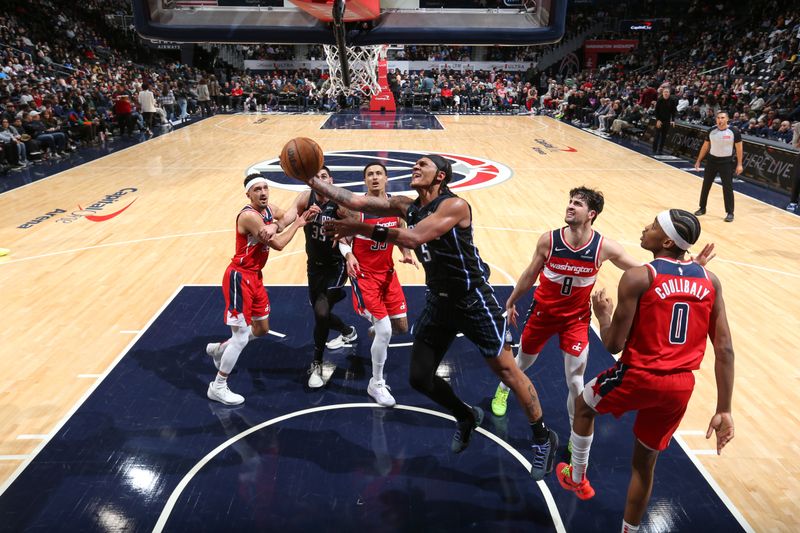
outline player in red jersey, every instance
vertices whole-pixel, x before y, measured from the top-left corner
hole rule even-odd
[[[575,400],[583,388],[589,347],[589,328],[591,316],[590,296],[601,265],[608,260],[624,271],[642,264],[631,256],[618,243],[601,235],[591,227],[605,206],[602,192],[583,187],[571,189],[565,217],[567,226],[541,234],[531,262],[521,276],[506,303],[507,316],[510,323],[516,326],[518,316],[515,304],[524,293],[531,289],[538,274],[539,281],[523,332],[516,360],[519,368],[525,371],[535,362],[542,348],[550,337],[557,334],[564,361],[564,369],[568,390],[567,407],[571,425],[573,420]],[[495,416],[505,416],[509,389],[500,382],[491,405]],[[710,259],[714,245],[709,245],[697,258],[704,264]]]
[[[394,406],[396,402],[386,386],[383,370],[387,356],[388,347],[392,333],[404,334],[408,331],[407,309],[404,294],[396,273],[392,256],[394,244],[386,242],[380,243],[357,234],[350,243],[339,245],[347,263],[348,274],[351,279],[354,310],[372,323],[371,331],[374,335],[371,347],[372,369],[373,374],[367,389],[368,394],[379,404],[386,407]],[[386,168],[382,163],[371,163],[364,167],[363,173],[368,196],[387,198],[386,185],[388,178]],[[395,216],[380,216],[354,212],[353,216],[361,222],[393,228],[402,226],[402,218]],[[418,266],[408,249],[401,247],[402,257],[401,262]]]
[[[714,345],[717,394],[716,412],[710,421],[706,438],[716,431],[717,453],[735,436],[731,408],[734,373],[734,354],[719,279],[700,265],[683,259],[687,249],[699,239],[701,223],[688,211],[673,209],[661,213],[642,232],[641,247],[653,253],[653,262],[627,270],[620,280],[617,307],[612,318],[613,303],[602,290],[593,295],[592,300],[604,345],[612,354],[624,350],[618,363],[588,383],[577,400],[572,435],[572,464],[560,463],[557,469],[560,485],[584,500],[595,494],[586,476],[596,414],[611,413],[617,417],[628,411],[637,411],[633,430],[636,437],[632,461],[632,476],[629,484],[622,531],[637,532],[652,492],[655,463],[660,451],[666,448],[685,412],[695,384],[693,371],[699,368],[706,349],[706,335]]]
[[[621,245],[600,235],[591,227],[604,208],[604,198],[601,192],[583,187],[571,189],[565,217],[566,226],[541,234],[531,262],[522,274],[506,303],[507,319],[516,327],[518,315],[515,304],[520,297],[532,288],[538,275],[539,283],[524,327],[516,360],[520,369],[524,371],[534,363],[547,340],[553,335],[558,334],[564,361],[564,369],[569,392],[567,406],[571,425],[574,413],[574,403],[584,384],[583,377],[587,362],[589,343],[588,331],[591,317],[590,296],[601,264],[607,260],[624,270],[642,264],[625,252]],[[509,390],[502,382],[497,388],[492,404],[492,411],[497,416],[505,416]]]
[[[226,342],[207,344],[206,352],[211,356],[218,371],[215,381],[210,383],[207,393],[208,398],[230,406],[244,403],[244,397],[229,390],[227,379],[244,348],[251,339],[265,335],[269,330],[269,320],[270,308],[268,296],[262,280],[262,270],[268,259],[270,248],[281,250],[288,244],[298,229],[302,227],[319,212],[318,206],[312,206],[300,216],[284,231],[276,235],[281,226],[282,211],[269,203],[269,189],[267,180],[259,174],[250,174],[245,178],[244,187],[250,203],[239,212],[236,223],[236,251],[224,275],[222,288],[226,307],[225,322],[231,327],[232,335]]]

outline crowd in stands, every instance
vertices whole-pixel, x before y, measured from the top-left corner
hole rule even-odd
[[[605,116],[604,125],[629,108],[644,116],[652,113],[658,94],[667,87],[676,101],[678,119],[713,127],[717,111],[723,110],[730,115],[732,124],[747,134],[787,142],[791,141],[792,123],[800,120],[800,9],[783,2],[760,2],[737,14],[696,0],[690,5],[687,20],[695,23],[679,24],[680,28],[651,36],[649,46],[644,41],[633,53],[617,58],[593,72],[584,72],[570,80],[550,82],[542,101],[556,116],[602,127],[596,117]]]
[[[640,43],[634,51],[604,62],[598,69],[569,74],[538,71],[532,66],[525,72],[433,70],[418,72],[391,71],[389,81],[399,107],[420,107],[436,112],[486,113],[537,112],[612,134],[640,131],[653,112],[656,98],[665,87],[671,90],[681,120],[712,126],[716,112],[724,109],[743,133],[791,143],[793,124],[800,121],[800,9],[784,0],[761,0],[748,4],[711,4],[694,0],[680,3],[684,12],[661,30],[644,35],[620,33],[618,29],[597,37],[636,38]],[[92,0],[60,6],[52,0],[14,0],[12,8],[0,15],[0,121],[0,164],[21,169],[32,159],[44,160],[65,157],[76,146],[102,143],[115,135],[148,134],[191,116],[205,116],[219,111],[332,110],[363,105],[367,99],[355,92],[335,97],[328,94],[330,82],[324,70],[277,71],[266,73],[204,71],[161,57],[142,64],[130,59],[143,56],[135,36],[108,27],[103,14],[128,9],[125,0]],[[433,61],[475,60],[476,48],[453,46],[408,46],[397,52],[406,58]],[[279,60],[295,57],[291,46],[258,45],[244,48],[247,57]],[[482,49],[480,55],[489,59],[503,53],[514,59],[535,57],[532,47]],[[570,14],[575,33],[592,22],[584,13]],[[320,46],[308,47],[309,57],[322,58]]]
[[[32,162],[66,158],[77,146],[100,144],[115,135],[130,135],[135,131],[150,135],[155,126],[171,127],[170,119],[187,118],[191,112],[200,114],[211,111],[203,102],[199,80],[206,78],[213,81],[212,75],[173,61],[164,61],[146,66],[132,62],[132,58],[148,55],[133,35],[108,26],[106,14],[129,11],[128,1],[120,0],[90,0],[66,4],[49,0],[15,0],[0,16],[0,141],[0,167],[16,169],[24,168]]]

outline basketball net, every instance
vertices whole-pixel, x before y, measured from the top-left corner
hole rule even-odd
[[[382,57],[385,62],[387,45],[357,46],[345,46],[347,60],[345,64],[349,66],[350,87],[345,86],[339,47],[335,45],[323,45],[326,60],[329,70],[329,78],[330,86],[328,90],[328,95],[333,96],[353,90],[362,94],[373,96],[381,93],[383,88],[378,77],[378,64]]]

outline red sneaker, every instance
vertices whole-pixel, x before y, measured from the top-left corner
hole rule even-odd
[[[572,465],[567,464],[562,462],[557,465],[557,477],[560,484],[564,489],[574,492],[577,497],[582,500],[586,500],[590,499],[596,494],[590,484],[588,478],[584,478],[580,483],[575,483],[572,478]]]

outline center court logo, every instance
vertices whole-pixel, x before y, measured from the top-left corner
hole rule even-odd
[[[365,192],[363,177],[363,167],[369,163],[380,162],[387,167],[388,175],[387,192],[394,194],[411,194],[410,182],[412,168],[417,160],[430,152],[387,150],[352,150],[352,151],[325,152],[325,164],[331,171],[335,184],[356,192]],[[454,192],[465,191],[493,186],[510,179],[513,174],[510,168],[500,163],[480,157],[443,153],[438,154],[449,160],[453,169],[453,176],[449,186]],[[259,173],[267,179],[272,187],[288,190],[300,191],[308,189],[305,185],[286,176],[280,167],[278,157],[252,165],[246,173]]]

